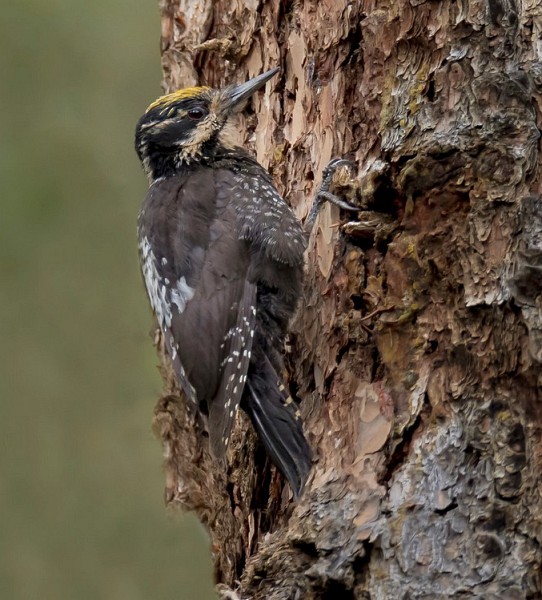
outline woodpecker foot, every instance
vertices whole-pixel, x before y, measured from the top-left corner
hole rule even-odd
[[[322,178],[322,182],[316,193],[311,209],[304,225],[306,230],[310,232],[319,213],[325,202],[329,202],[345,210],[354,211],[358,211],[361,209],[348,203],[329,191],[336,173],[340,168],[347,167],[350,172],[355,168],[355,164],[348,159],[337,158],[330,161],[323,170]]]

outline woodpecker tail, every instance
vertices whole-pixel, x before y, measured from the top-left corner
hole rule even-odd
[[[311,467],[312,453],[303,433],[301,420],[295,402],[288,396],[269,360],[265,356],[262,370],[249,372],[243,404],[243,408],[249,416],[269,456],[288,481],[296,498],[300,495]]]

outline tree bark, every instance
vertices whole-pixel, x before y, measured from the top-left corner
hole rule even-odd
[[[280,64],[282,71],[252,103],[253,110],[239,117],[240,142],[254,151],[300,218],[305,217],[324,165],[334,156],[352,157],[360,168],[355,182],[342,188],[361,207],[357,221],[328,205],[318,219],[309,243],[305,292],[287,349],[291,388],[300,401],[307,434],[317,459],[303,496],[294,503],[284,482],[267,460],[247,418],[240,413],[228,455],[227,469],[210,458],[205,437],[176,387],[167,360],[163,360],[165,391],[157,406],[155,423],[164,446],[167,502],[195,511],[210,533],[217,580],[222,597],[264,600],[317,599],[459,598],[510,599],[541,598],[542,478],[541,384],[542,380],[542,217],[539,142],[542,76],[542,4],[531,0],[351,1],[162,0],[162,49],[166,91],[197,84],[216,86],[241,81]]]

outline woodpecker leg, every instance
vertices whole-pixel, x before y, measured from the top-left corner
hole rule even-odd
[[[325,202],[329,202],[345,210],[354,211],[360,211],[359,207],[351,205],[329,191],[335,174],[337,170],[342,167],[347,167],[351,169],[355,166],[353,162],[346,159],[338,158],[329,162],[323,170],[322,182],[316,193],[311,209],[304,224],[305,230],[310,232],[319,213]]]

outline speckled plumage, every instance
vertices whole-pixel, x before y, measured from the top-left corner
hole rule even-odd
[[[230,97],[227,92],[196,88],[191,94],[179,94],[170,102],[166,99],[152,105],[138,124],[135,145],[152,182],[138,219],[138,236],[143,275],[151,303],[163,333],[176,376],[185,393],[207,417],[211,451],[219,457],[224,455],[239,404],[248,413],[270,456],[290,482],[295,493],[299,494],[310,467],[310,449],[303,435],[298,413],[282,382],[282,347],[287,328],[301,291],[305,235],[295,216],[276,190],[268,173],[244,149],[228,147],[222,143],[220,135],[229,118],[229,112],[221,109],[221,99]],[[202,106],[208,123],[188,119],[187,111]],[[170,117],[177,113],[181,122]],[[188,152],[183,140],[191,145]],[[168,128],[178,133],[177,139]]]

